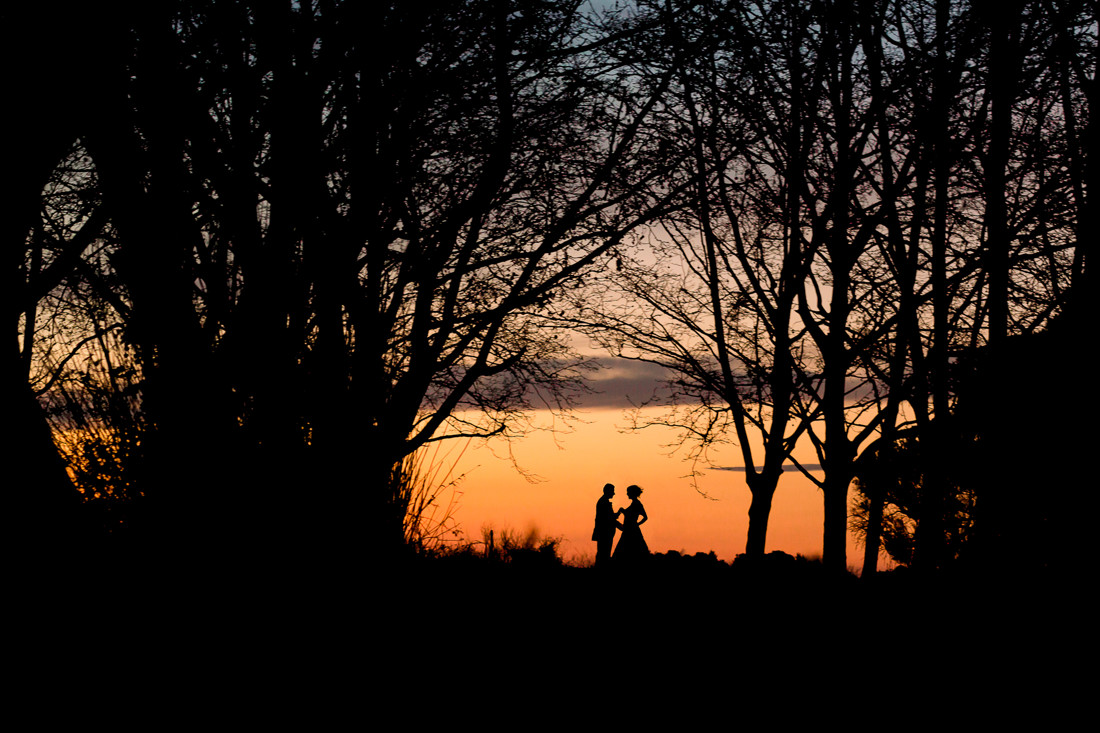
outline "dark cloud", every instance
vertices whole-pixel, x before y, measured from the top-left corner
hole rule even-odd
[[[580,408],[621,408],[628,409],[653,399],[655,395],[668,394],[666,382],[674,376],[674,372],[661,366],[650,363],[610,357],[598,357],[593,360],[600,368],[586,376],[587,382],[594,392],[580,396]],[[869,401],[874,397],[870,385],[850,378],[847,385],[846,401],[850,404]]]
[[[628,408],[642,403],[653,398],[654,394],[662,389],[663,383],[669,376],[668,370],[657,365],[623,359],[601,358],[596,360],[600,368],[587,377],[593,392],[581,398],[582,407],[591,408]]]

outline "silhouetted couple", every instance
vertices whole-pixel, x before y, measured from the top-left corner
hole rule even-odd
[[[643,490],[637,485],[628,486],[626,493],[631,502],[627,507],[614,510],[611,501],[616,491],[613,484],[605,484],[602,498],[597,502],[594,533],[592,539],[597,542],[596,567],[605,567],[610,559],[627,564],[649,555],[649,549],[639,528],[648,518],[644,508],[638,498]],[[617,529],[623,530],[621,536],[612,554],[612,547]]]

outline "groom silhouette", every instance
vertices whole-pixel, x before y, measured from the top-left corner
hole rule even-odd
[[[603,487],[603,495],[598,501],[596,507],[595,525],[591,539],[597,543],[597,550],[595,563],[596,567],[601,567],[606,565],[610,558],[616,530],[622,526],[617,519],[617,514],[613,508],[611,500],[615,492],[615,486],[609,483]]]

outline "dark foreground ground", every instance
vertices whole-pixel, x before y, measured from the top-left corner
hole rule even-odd
[[[745,726],[714,722],[712,710],[740,711],[762,728],[798,718],[839,723],[887,709],[872,727],[985,726],[995,718],[1060,728],[1091,695],[1094,603],[1076,575],[1046,573],[927,577],[889,573],[870,582],[847,575],[831,577],[818,564],[784,556],[757,566],[667,555],[637,568],[579,568],[535,561],[494,563],[468,557],[393,560],[354,567],[315,560],[278,566],[244,561],[200,566],[133,563],[124,568],[46,572],[8,584],[10,666],[26,680],[50,680],[113,690],[122,706],[155,702],[159,717],[188,716],[212,701],[252,707],[247,723],[270,717],[313,730],[347,727],[347,720],[329,720],[337,709],[360,716],[353,727],[373,728],[375,709],[401,715],[381,729],[456,727],[512,727],[520,714],[525,728],[588,727],[593,719],[644,721],[649,709],[680,710],[659,727],[691,730]]]

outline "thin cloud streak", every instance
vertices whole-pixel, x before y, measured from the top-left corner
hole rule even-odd
[[[741,466],[731,466],[729,467],[711,467],[712,470],[739,472],[745,472],[747,467]],[[819,472],[823,470],[820,463],[809,463],[807,464],[802,464],[802,468],[808,471]],[[801,470],[798,466],[786,464],[781,468],[785,472],[797,472]]]

